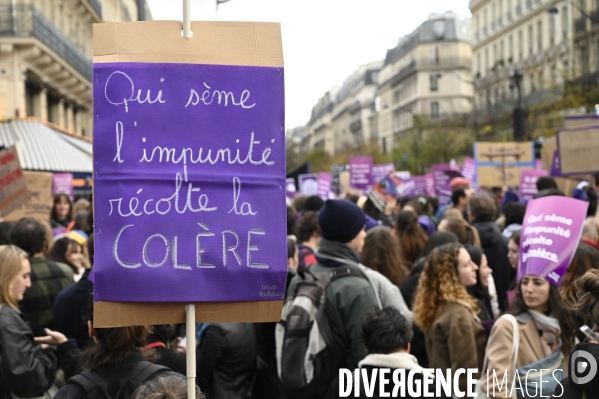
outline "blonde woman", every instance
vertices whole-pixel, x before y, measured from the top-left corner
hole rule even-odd
[[[66,379],[80,371],[77,364],[78,350],[73,341],[68,341],[64,335],[58,332],[47,330],[47,336],[34,338],[31,330],[22,317],[18,307],[18,302],[23,299],[23,295],[26,289],[31,286],[30,275],[31,270],[27,254],[16,246],[4,245],[0,247],[0,399],[10,398],[14,395],[18,397],[33,397],[45,395],[49,397],[54,393],[52,389],[58,366],[57,352],[60,357]],[[58,346],[58,351],[48,349],[48,345]]]
[[[446,370],[451,369],[453,376],[458,369],[481,368],[483,362],[486,342],[486,333],[477,316],[478,309],[474,301],[465,289],[476,284],[477,274],[477,267],[464,247],[459,244],[452,243],[441,246],[432,251],[426,261],[414,299],[413,314],[415,323],[424,333],[430,368]],[[467,393],[467,376],[464,374],[459,377],[459,389]]]

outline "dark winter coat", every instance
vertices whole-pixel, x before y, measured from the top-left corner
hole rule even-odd
[[[599,345],[591,343],[580,343],[575,346],[572,351],[569,358],[570,371],[568,377],[564,379],[557,385],[553,395],[562,399],[583,399],[583,392],[586,393],[586,399],[599,399],[599,375],[597,368],[599,364]],[[585,352],[591,356],[595,362],[595,376],[587,382],[582,381],[592,372],[592,366],[590,361],[584,359],[579,353]],[[571,358],[577,352],[576,360]],[[586,361],[587,367],[582,367]],[[572,367],[573,359],[574,363],[574,370]],[[576,383],[573,378],[573,377],[576,377]]]

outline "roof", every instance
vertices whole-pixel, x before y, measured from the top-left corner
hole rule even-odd
[[[52,128],[37,119],[27,119],[25,120],[12,120],[0,123],[0,145],[9,146],[16,144],[21,166],[25,170],[61,172],[93,173],[92,144],[84,139]]]

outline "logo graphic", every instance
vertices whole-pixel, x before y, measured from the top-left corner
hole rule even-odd
[[[578,350],[573,352],[571,358],[570,370],[573,370],[572,377],[573,382],[579,385],[588,383],[596,376],[597,372],[597,363],[594,357],[589,353],[583,350]],[[585,377],[580,377],[586,373],[587,373]]]

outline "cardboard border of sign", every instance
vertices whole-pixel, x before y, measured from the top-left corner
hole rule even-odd
[[[181,35],[182,21],[144,21],[139,22],[104,23],[93,25],[93,37],[94,63],[119,62],[174,63],[284,67],[280,23],[228,22],[191,22],[192,38],[185,38]],[[115,327],[137,325],[147,325],[185,322],[185,303],[144,303],[94,302],[94,327]],[[280,322],[283,301],[257,301],[255,302],[204,302],[196,303],[196,320],[202,322]]]
[[[587,125],[565,129],[558,130],[556,136],[557,148],[560,159],[559,166],[560,164],[560,174],[563,176],[572,176],[584,174],[591,174],[599,171],[599,167],[597,170],[573,170],[565,171],[568,167],[568,162],[571,157],[570,156],[564,157],[562,152],[563,148],[562,143],[563,145],[562,135],[567,135],[584,134],[585,132],[594,133],[599,136],[599,120],[596,120],[594,125]],[[585,149],[589,149],[588,143],[587,145],[583,145]],[[581,140],[577,140],[577,142],[581,142]]]

